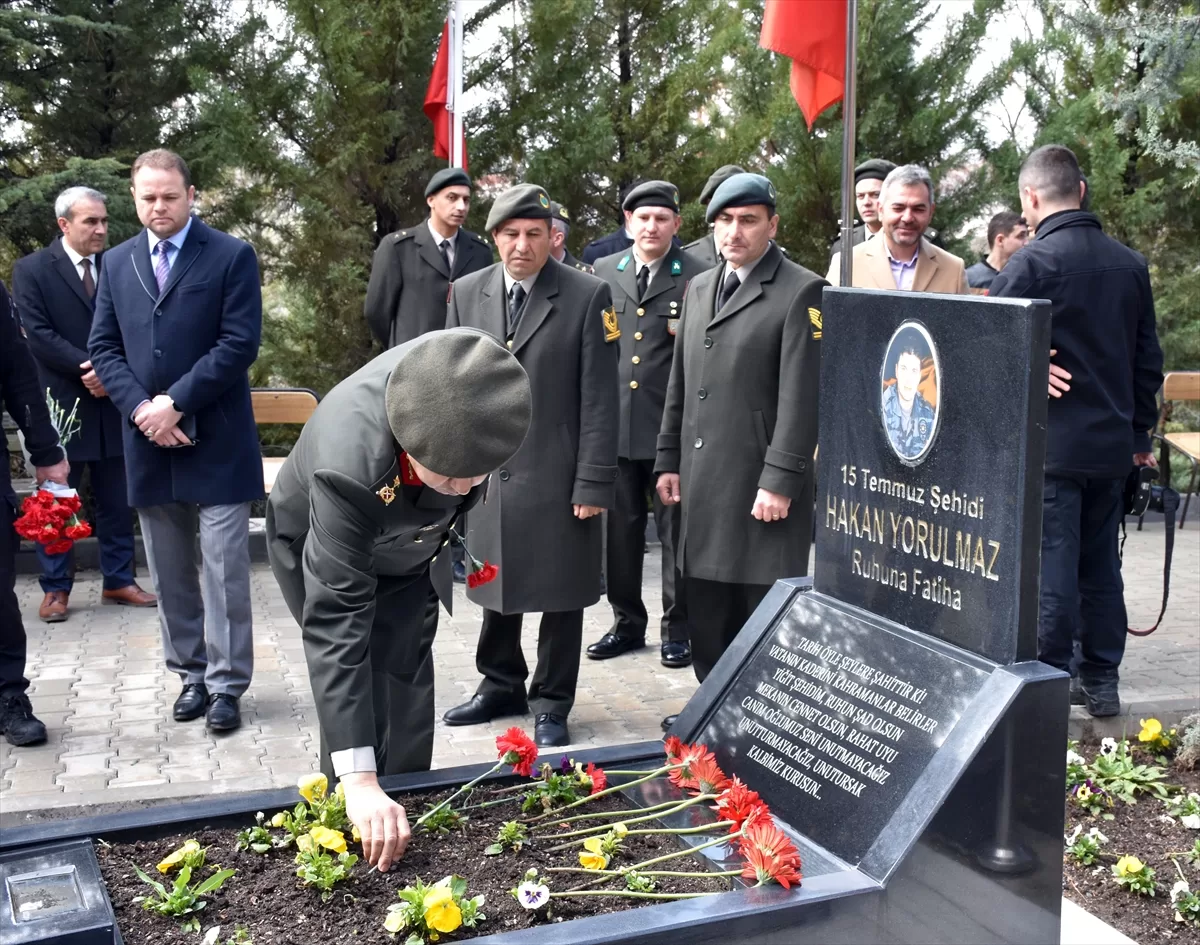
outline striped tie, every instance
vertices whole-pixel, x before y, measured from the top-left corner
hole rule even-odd
[[[169,243],[164,240],[158,243],[155,248],[155,252],[158,258],[155,267],[155,275],[160,295],[162,294],[170,275],[170,267],[168,263],[167,251]]]

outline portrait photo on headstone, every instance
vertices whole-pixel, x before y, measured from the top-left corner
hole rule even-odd
[[[915,465],[921,462],[934,442],[938,423],[941,377],[935,345],[926,327],[916,320],[907,320],[898,327],[889,342],[881,369],[881,416],[888,439],[897,456],[907,465]]]

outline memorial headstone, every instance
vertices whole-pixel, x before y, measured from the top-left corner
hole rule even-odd
[[[87,839],[51,844],[29,851],[0,852],[0,945],[113,945],[119,941],[115,919],[91,844]]]

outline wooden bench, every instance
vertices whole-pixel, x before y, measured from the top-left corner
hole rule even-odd
[[[253,414],[256,424],[305,424],[318,405],[318,396],[309,389],[255,388],[251,390]],[[262,460],[263,466],[264,489],[269,495],[277,476],[285,461],[287,456],[264,456]]]
[[[1170,417],[1172,404],[1179,401],[1200,402],[1200,371],[1185,372],[1170,372],[1165,375],[1162,391],[1162,401],[1157,428],[1152,438],[1162,443],[1162,464],[1165,468],[1163,483],[1169,485],[1169,453],[1172,449],[1190,462],[1192,471],[1179,525],[1182,529],[1185,522],[1191,495],[1195,491],[1200,464],[1200,431],[1163,432],[1165,424]]]

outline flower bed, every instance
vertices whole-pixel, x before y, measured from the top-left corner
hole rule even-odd
[[[399,796],[414,824],[413,838],[402,861],[386,875],[368,867],[350,832],[340,794],[326,795],[320,775],[301,780],[301,801],[290,811],[266,813],[243,829],[216,829],[119,844],[97,843],[97,857],[126,943],[309,943],[322,940],[372,943],[453,941],[651,904],[658,901],[715,894],[746,883],[798,883],[799,856],[753,792],[726,778],[704,747],[670,743],[664,764],[643,774],[611,772],[612,781],[651,783],[662,802],[648,814],[632,808],[602,770],[564,760],[535,770],[512,732],[500,741],[502,763],[536,776],[518,782],[477,784],[471,790]],[[739,849],[736,868],[721,872],[679,843],[679,834],[695,834],[693,842],[714,850]],[[191,898],[188,890],[203,883],[211,887]],[[660,815],[686,826],[664,827]]]
[[[1154,720],[1146,720],[1140,738],[1091,740],[1069,748],[1063,895],[1143,945],[1163,941],[1200,943],[1200,855],[1200,769],[1187,767],[1174,757],[1184,729],[1162,731]]]

